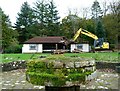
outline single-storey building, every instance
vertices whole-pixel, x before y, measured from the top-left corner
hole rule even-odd
[[[22,49],[22,53],[39,53],[46,52],[50,52],[55,50],[66,49],[66,47],[64,43],[63,42],[67,40],[64,36],[60,37],[62,36],[53,36],[51,37],[36,37],[32,38],[27,41],[24,42]]]
[[[74,52],[75,50],[78,51],[85,52],[89,52],[91,49],[88,43],[79,43],[81,44],[76,43],[72,43],[70,46],[70,52]]]
[[[22,49],[22,53],[36,53],[51,52],[57,50],[64,50],[72,52],[76,49],[79,49],[83,51],[84,52],[89,52],[89,45],[88,43],[80,44],[79,44],[72,42],[68,45],[66,46],[65,42],[70,42],[63,36],[52,36],[50,37],[36,37],[32,38],[27,41],[24,42]]]

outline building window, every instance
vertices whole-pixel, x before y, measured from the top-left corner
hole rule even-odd
[[[36,50],[37,49],[37,45],[35,44],[30,44],[29,47],[30,50]]]
[[[83,45],[81,44],[77,44],[77,49],[83,49]]]

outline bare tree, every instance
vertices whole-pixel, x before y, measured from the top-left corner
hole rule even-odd
[[[112,14],[118,14],[116,15],[120,14],[120,1],[117,2],[113,1],[114,2],[110,2],[110,10]]]
[[[89,8],[82,8],[81,13],[82,11],[82,17],[84,18],[88,18],[88,14],[90,10]]]
[[[103,10],[102,8],[103,14],[103,16],[107,15],[108,9],[109,9],[109,5],[107,5],[107,1],[105,0],[102,4]]]
[[[78,16],[79,12],[77,8],[72,8],[74,9],[68,8],[68,15],[74,15]]]

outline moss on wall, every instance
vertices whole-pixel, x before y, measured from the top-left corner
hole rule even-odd
[[[84,59],[78,58],[77,59],[71,58],[73,59],[68,58],[64,58],[60,59],[60,57],[58,58],[48,58],[41,60],[32,60],[27,63],[27,67],[26,76],[27,81],[33,84],[37,85],[54,86],[63,86],[68,85],[69,82],[69,85],[73,85],[83,83],[85,82],[85,78],[86,76],[91,74],[94,70],[92,69],[85,69],[87,66],[87,68],[89,67],[93,67],[95,65],[93,61],[93,59],[89,60],[89,61]],[[82,65],[84,66],[81,66]]]

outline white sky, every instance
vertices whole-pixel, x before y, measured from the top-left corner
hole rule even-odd
[[[95,0],[53,0],[55,4],[57,7],[58,13],[59,11],[59,16],[62,18],[66,16],[67,14],[68,16],[68,9],[71,9],[73,11],[75,8],[79,14],[80,13],[82,9],[82,8],[86,8],[88,7],[90,8]],[[27,1],[30,5],[32,8],[34,5],[33,3],[37,2],[35,1],[37,0],[0,0],[0,6],[6,15],[9,15],[10,20],[12,23],[13,25],[16,21],[17,13],[20,12],[21,6],[25,1]],[[108,4],[110,1],[114,1],[112,0],[97,0],[100,4],[105,1],[107,1]]]

